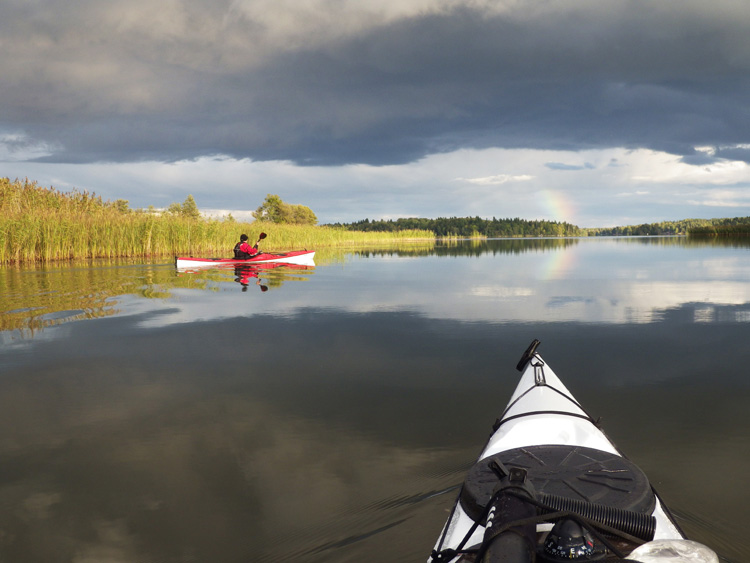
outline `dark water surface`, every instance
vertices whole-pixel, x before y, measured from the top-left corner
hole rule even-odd
[[[132,262],[0,269],[0,561],[91,562],[424,561],[434,544],[466,470],[477,456],[517,381],[516,362],[532,338],[541,339],[540,353],[624,451],[648,474],[688,534],[732,562],[750,561],[750,372],[750,249],[747,245],[694,243],[678,238],[466,242],[430,250],[407,249],[319,255],[315,269],[274,268],[253,272],[176,272],[173,265]]]

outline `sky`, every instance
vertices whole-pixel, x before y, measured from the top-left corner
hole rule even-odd
[[[588,228],[694,218],[750,216],[750,9],[744,0],[319,0],[0,0],[0,177],[27,178],[63,191],[88,190],[107,200],[127,199],[132,207],[165,207],[193,195],[202,212],[247,220],[269,193],[311,208],[322,224],[370,219],[469,216],[565,221]]]

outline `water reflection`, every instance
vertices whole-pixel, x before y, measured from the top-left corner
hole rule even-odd
[[[666,239],[491,241],[355,252],[322,260],[314,269],[278,268],[177,272],[172,264],[114,263],[86,266],[1,270],[0,426],[0,559],[12,561],[273,561],[326,562],[424,561],[433,545],[467,467],[473,462],[516,381],[514,365],[532,337],[543,340],[543,355],[619,446],[645,470],[689,533],[733,562],[750,560],[750,547],[744,529],[750,490],[743,486],[750,448],[750,385],[742,367],[750,361],[750,293],[750,253],[743,247]],[[31,325],[22,346],[7,345],[6,336]]]
[[[591,241],[596,241],[611,244],[652,247],[709,248],[725,248],[750,249],[750,237],[742,237],[722,238],[718,237],[704,238],[677,236],[650,236],[646,237],[542,238],[480,239],[451,239],[435,241],[428,245],[422,244],[415,245],[401,244],[395,247],[355,250],[352,254],[363,257],[394,256],[406,257],[411,256],[472,256],[534,253],[560,251]]]
[[[242,286],[242,291],[246,291],[248,286],[252,283],[258,286],[262,292],[268,291],[269,287],[278,289],[287,281],[301,281],[314,273],[315,269],[313,266],[291,264],[287,264],[267,263],[269,264],[245,265],[235,265],[234,269],[235,281]],[[265,284],[261,283],[261,279],[265,280]]]
[[[409,263],[388,260],[377,265],[390,280],[404,280],[397,292],[383,287],[367,288],[367,302],[389,303],[392,308],[410,307],[434,318],[449,318],[485,322],[571,322],[619,324],[660,322],[668,315],[680,315],[694,322],[747,322],[750,311],[750,256],[738,250],[749,246],[709,244],[680,237],[648,237],[640,239],[571,239],[475,241],[470,244],[435,248],[419,266],[422,277],[417,280]],[[362,258],[406,257],[410,254],[401,251],[362,252]],[[367,310],[367,304],[352,300],[347,307],[361,307],[355,310]],[[452,261],[431,260],[437,256],[456,259]]]
[[[450,256],[454,257],[463,256],[472,256],[532,253],[561,250],[577,245],[583,239],[573,238],[516,238],[514,239],[449,239],[432,242],[428,245],[403,245],[385,248],[354,250],[353,255],[364,257],[393,256],[405,257],[410,256]]]
[[[242,286],[242,291],[246,291],[249,284],[250,284],[250,280],[254,280],[255,285],[259,286],[260,290],[264,292],[268,290],[267,286],[261,284],[260,275],[261,270],[258,266],[244,265],[236,265],[234,268],[235,281]]]
[[[169,300],[175,290],[193,290],[218,292],[225,288],[227,282],[234,281],[245,291],[252,284],[257,285],[261,292],[280,288],[285,282],[304,280],[314,273],[314,267],[285,264],[269,264],[247,265],[177,271],[171,264],[154,264],[137,260],[100,260],[94,261],[46,266],[0,266],[0,331],[17,331],[22,337],[29,338],[47,328],[69,322],[101,318],[123,313],[127,308],[119,305],[126,296],[149,300]]]
[[[204,267],[192,269],[177,269],[177,276],[181,278],[188,277],[196,281],[203,280],[207,282],[219,282],[226,281],[228,272],[232,272],[234,281],[241,286],[241,291],[245,292],[250,285],[256,285],[263,293],[271,288],[276,289],[281,288],[285,282],[305,280],[315,272],[315,266],[280,263],[262,263],[260,264],[240,264],[211,267]]]
[[[310,309],[295,317],[256,315],[185,323],[144,330],[142,325],[160,312],[68,324],[68,338],[47,342],[22,358],[0,353],[4,376],[0,381],[0,527],[4,532],[0,555],[7,560],[254,561],[344,562],[420,561],[431,549],[468,465],[473,461],[515,383],[513,365],[532,336],[544,340],[545,357],[595,416],[605,415],[605,430],[650,476],[693,537],[741,560],[750,553],[741,526],[749,499],[741,485],[747,463],[749,389],[743,372],[731,368],[749,358],[742,347],[748,334],[729,325],[672,324],[605,328],[583,325],[493,325],[432,319],[405,311],[358,313]],[[723,526],[704,524],[717,516]]]
[[[601,324],[654,323],[676,315],[692,323],[747,323],[750,319],[750,260],[746,251],[750,244],[746,239],[698,240],[681,237],[646,237],[598,239],[519,239],[452,241],[374,250],[353,249],[347,254],[322,252],[319,267],[272,264],[260,264],[177,271],[171,265],[130,262],[111,262],[42,268],[0,268],[0,331],[18,331],[27,338],[48,327],[68,322],[95,319],[132,310],[121,305],[129,297],[175,304],[172,312],[161,315],[160,323],[183,322],[190,318],[222,318],[238,314],[237,303],[222,295],[235,289],[244,292],[255,286],[258,294],[284,287],[284,299],[256,302],[242,314],[291,313],[310,305],[354,312],[407,309],[432,318],[495,323],[577,322]],[[173,299],[176,294],[198,290],[204,294],[201,299]]]

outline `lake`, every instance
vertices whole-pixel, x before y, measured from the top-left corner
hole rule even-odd
[[[425,562],[453,503],[464,474],[476,458],[517,382],[515,365],[530,342],[538,337],[542,356],[624,452],[646,472],[690,537],[711,546],[727,562],[749,561],[750,378],[750,242],[698,242],[676,237],[466,241],[370,250],[318,251],[315,268],[270,267],[256,270],[177,271],[170,261],[129,260],[0,269],[0,561],[91,562],[248,562]]]

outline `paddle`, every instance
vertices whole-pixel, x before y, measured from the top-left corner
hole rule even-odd
[[[254,246],[256,249],[257,251],[259,242],[267,237],[267,235],[265,232],[261,232],[258,239],[255,244]]]

